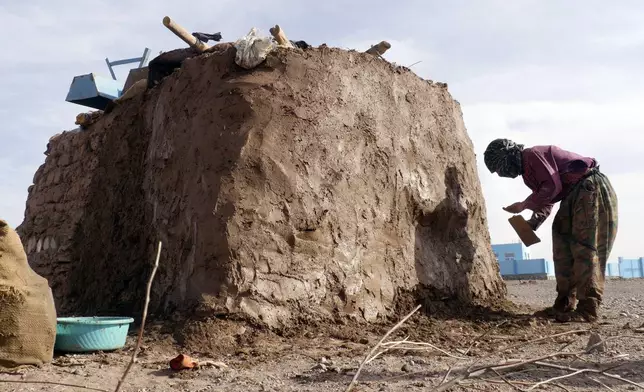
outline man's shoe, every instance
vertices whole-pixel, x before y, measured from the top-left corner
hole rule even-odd
[[[534,314],[535,317],[544,318],[556,318],[559,322],[559,318],[565,319],[564,314],[570,313],[574,308],[575,301],[575,297],[569,296],[558,296],[552,306],[536,312]]]
[[[580,300],[576,310],[576,313],[580,315],[585,321],[590,322],[596,322],[599,318],[599,312],[600,302],[595,298],[587,298]]]

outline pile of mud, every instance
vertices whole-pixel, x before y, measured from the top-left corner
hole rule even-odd
[[[149,310],[157,316],[236,314],[273,327],[287,326],[295,320],[346,317],[369,321],[392,315],[414,293],[466,302],[484,303],[504,298],[505,290],[490,244],[485,208],[472,145],[463,123],[461,109],[444,84],[425,81],[409,71],[364,53],[328,48],[277,50],[258,68],[246,71],[234,64],[234,49],[229,46],[185,60],[180,68],[148,91],[117,105],[86,130],[66,132],[51,139],[45,163],[38,171],[29,195],[25,220],[19,229],[33,268],[51,281],[59,314],[139,314],[157,243],[162,240],[164,248]]]

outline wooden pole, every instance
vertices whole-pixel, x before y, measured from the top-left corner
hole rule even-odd
[[[270,32],[277,42],[279,46],[291,47],[292,48],[293,46],[279,25],[275,25],[274,27],[269,29]]]
[[[142,342],[145,324],[147,316],[151,293],[151,286],[158,268],[162,246],[162,242],[159,240],[155,263],[147,284],[145,301],[143,311],[141,324],[139,330],[138,337],[133,352],[130,363],[128,365],[124,373],[118,383],[114,392],[119,392],[124,381],[133,365],[136,361],[136,357]]]
[[[373,46],[365,52],[372,55],[376,55],[376,56],[384,54],[387,50],[391,48],[391,44],[386,41],[382,41],[376,45]]]
[[[209,46],[196,38],[189,33],[181,26],[175,22],[169,17],[165,16],[163,20],[163,24],[171,31],[177,36],[189,45],[189,46],[202,52],[210,48]]]

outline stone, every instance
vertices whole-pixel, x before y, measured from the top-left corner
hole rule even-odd
[[[64,167],[68,165],[71,161],[69,154],[62,154],[58,160],[58,164],[60,167]]]
[[[41,165],[34,175],[33,180],[33,184],[38,184],[44,172],[45,165]]]
[[[57,244],[55,240],[55,238],[51,237],[50,240],[50,247],[52,250],[56,250],[57,248]]]
[[[602,352],[606,351],[606,344],[601,337],[597,332],[591,332],[588,342],[587,341],[586,351],[590,353]]]
[[[62,175],[62,171],[60,170],[56,170],[54,173],[53,179],[53,183],[55,184],[59,184],[61,181]]]
[[[326,372],[328,370],[326,365],[322,363],[320,363],[313,367],[314,370],[320,370],[322,372]]]
[[[31,237],[28,239],[27,252],[28,254],[32,252],[36,247],[37,240],[35,237]]]

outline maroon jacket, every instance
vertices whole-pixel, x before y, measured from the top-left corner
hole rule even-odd
[[[595,158],[585,157],[552,145],[536,146],[524,149],[523,154],[523,182],[534,192],[524,200],[526,208],[532,210],[533,214],[529,222],[536,230],[549,216],[555,203],[564,199],[570,192],[572,188],[589,169],[598,166]]]

